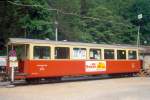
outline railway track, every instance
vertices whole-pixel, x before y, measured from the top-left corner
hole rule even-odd
[[[66,82],[70,82],[83,81],[100,80],[107,79],[119,78],[132,77],[129,75],[116,75],[118,74],[111,76],[113,75],[105,75],[91,76],[82,76],[78,77],[80,76],[76,77],[62,77],[62,78],[58,80],[59,79],[50,79],[52,80],[41,79],[35,80],[28,82],[24,80],[17,80],[13,83],[14,84],[10,83],[10,81],[2,80],[4,81],[0,82],[0,87],[9,87],[20,86],[29,85],[44,84],[60,83]],[[133,77],[135,77],[138,75],[133,75]],[[11,86],[12,85],[14,86]]]
[[[139,73],[132,75],[133,76],[127,75],[117,75],[117,74],[113,76],[109,75],[105,75],[93,76],[88,76],[74,77],[64,77],[58,80],[53,80],[49,81],[41,80],[42,81],[37,80],[40,82],[34,81],[30,83],[29,83],[24,80],[16,81],[15,80],[14,85],[18,86],[22,85],[37,84],[41,84],[54,83],[63,82],[67,82],[82,81],[96,80],[103,79],[118,78],[128,77],[132,77],[132,76],[135,77],[150,77],[150,69],[141,69]],[[4,87],[6,86],[7,88],[7,85],[12,84],[7,80],[5,80],[4,75],[5,75],[4,73],[0,73],[0,84],[1,82],[0,86],[4,86]]]

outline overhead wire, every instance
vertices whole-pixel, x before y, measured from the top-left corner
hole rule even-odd
[[[33,4],[35,5],[31,4],[24,4],[10,1],[10,0],[7,1],[7,2],[13,5],[25,7],[38,7],[45,10],[50,11],[56,11],[57,15],[59,13],[65,15],[75,16],[83,19],[90,19],[94,21],[105,21],[111,23],[113,23],[113,20],[109,20],[102,18],[95,17],[87,16],[84,15],[84,16],[77,13],[70,12],[66,12],[62,10],[53,8],[47,8],[41,5]],[[118,23],[115,22],[116,25],[121,25],[122,26],[123,24],[123,27],[130,27],[128,25],[124,24],[121,22],[116,22]]]
[[[49,8],[47,8],[41,5],[39,5],[35,4],[37,5],[33,4],[35,5],[25,4],[13,2],[8,0],[7,2],[14,5],[18,6],[29,7],[37,7],[50,11],[56,11],[57,13],[61,13],[61,14],[74,16],[84,19],[90,19],[95,21],[106,21],[112,23],[113,21],[112,20],[108,20],[103,18],[103,20],[102,19],[102,18],[93,17],[89,16],[87,16],[83,15],[85,16],[75,13],[70,12],[72,13],[68,12],[66,12],[59,9]],[[118,22],[114,24],[122,25],[123,24]],[[127,26],[127,27],[129,26],[125,25],[123,26]]]
[[[65,12],[61,10],[52,8],[46,8],[41,5],[32,5],[24,4],[13,2],[8,0],[7,2],[14,5],[28,7],[39,7],[46,10],[51,11],[55,11],[65,15],[70,15],[79,17],[85,19],[99,20],[101,19],[99,18],[91,17],[87,16],[83,16],[76,13],[71,13]]]

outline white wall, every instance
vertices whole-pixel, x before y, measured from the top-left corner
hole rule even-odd
[[[143,62],[143,68],[146,69],[150,69],[150,55],[144,55]]]

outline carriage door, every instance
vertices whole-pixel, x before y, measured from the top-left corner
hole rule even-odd
[[[29,66],[31,67],[33,68],[31,68],[34,73],[37,73],[37,75],[45,75],[49,73],[48,71],[49,61],[51,57],[50,58],[50,53],[51,49],[50,46],[34,46],[33,51],[33,60],[34,58],[33,66]]]

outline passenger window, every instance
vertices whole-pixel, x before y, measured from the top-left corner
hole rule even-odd
[[[112,49],[105,49],[104,52],[104,59],[114,59],[114,50]]]
[[[128,53],[128,58],[131,59],[137,59],[137,52],[134,50],[129,50]]]
[[[46,46],[34,46],[34,59],[50,59],[50,47]]]
[[[73,48],[73,59],[86,59],[86,54],[87,52],[85,48]]]
[[[97,59],[97,60],[101,59],[101,50],[99,49],[90,49],[90,53],[89,56],[90,54],[90,59]]]
[[[70,57],[70,49],[67,47],[55,47],[55,59],[69,59]]]
[[[126,51],[124,50],[117,50],[117,59],[126,59]]]

